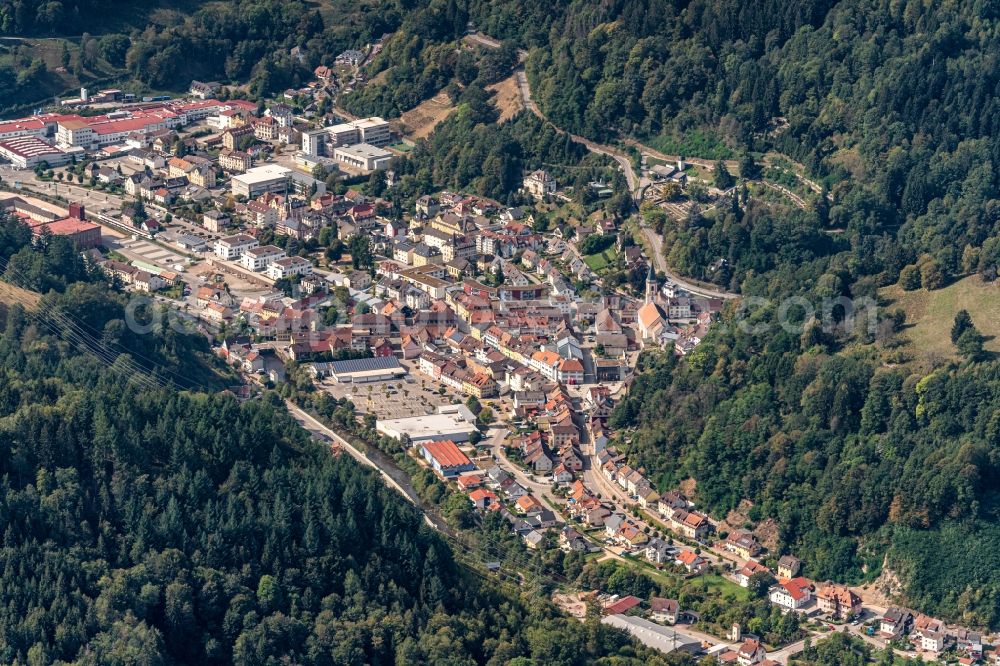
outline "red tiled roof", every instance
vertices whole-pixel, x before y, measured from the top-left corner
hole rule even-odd
[[[690,550],[684,550],[678,555],[677,560],[683,564],[688,565],[692,565],[700,558],[697,554]]]
[[[471,500],[478,503],[483,500],[489,500],[489,504],[498,500],[496,494],[489,490],[480,488],[472,491],[469,495]]]
[[[69,217],[50,222],[33,225],[33,229],[39,234],[43,228],[47,228],[53,235],[72,235],[100,228],[99,225],[85,221],[75,217]]]
[[[449,440],[433,441],[423,444],[423,448],[438,462],[441,467],[453,467],[471,464],[469,458],[459,449],[455,443]]]
[[[604,607],[605,614],[618,614],[623,613],[641,604],[641,599],[631,595],[622,598],[612,604]]]
[[[802,577],[799,577],[786,581],[782,585],[794,601],[798,601],[806,597],[810,584],[808,580]]]

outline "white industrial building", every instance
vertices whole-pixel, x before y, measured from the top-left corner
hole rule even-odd
[[[33,169],[40,164],[45,163],[52,167],[57,167],[70,163],[74,156],[83,157],[85,153],[79,148],[64,151],[34,136],[22,136],[0,142],[0,155],[11,162],[14,167],[21,169]]]
[[[468,441],[473,432],[478,431],[475,417],[464,405],[442,406],[437,414],[415,416],[396,419],[376,420],[376,431],[399,440],[406,434],[414,444],[434,440],[450,440],[457,443]]]
[[[660,625],[643,618],[619,614],[612,614],[601,619],[602,623],[628,632],[646,646],[668,654],[677,651],[695,654],[701,651],[701,642],[690,636],[676,631],[671,628]]]

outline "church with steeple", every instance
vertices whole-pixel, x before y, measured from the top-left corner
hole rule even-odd
[[[659,304],[659,291],[652,264],[650,265],[646,280],[644,303],[637,312],[637,325],[640,341],[643,346],[660,344],[662,335],[666,330],[668,325],[666,315]]]

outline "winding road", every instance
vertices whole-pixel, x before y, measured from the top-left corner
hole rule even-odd
[[[671,270],[667,264],[663,247],[663,237],[650,227],[642,223],[641,230],[644,238],[649,245],[651,254],[655,269],[665,274],[669,280],[673,282],[686,291],[705,298],[728,300],[738,298],[738,294],[696,284],[679,276]]]
[[[606,156],[614,160],[624,172],[629,189],[637,206],[641,203],[644,190],[649,184],[634,168],[630,156],[618,148],[597,143],[582,136],[570,133],[554,124],[541,111],[533,99],[528,79],[522,63],[515,72],[515,78],[523,103],[526,108],[561,134],[568,134],[571,139],[585,146],[590,152]],[[652,258],[656,269],[683,289],[693,294],[707,298],[714,298],[727,300],[737,298],[738,294],[696,284],[677,275],[667,265],[662,247],[662,237],[649,227],[642,225],[642,232],[650,247]],[[477,33],[466,37],[472,41],[493,48],[499,47],[498,41]],[[691,163],[711,167],[714,163],[692,157]],[[662,153],[651,152],[656,156],[663,157]]]

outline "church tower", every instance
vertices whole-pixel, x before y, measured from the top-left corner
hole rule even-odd
[[[645,293],[645,304],[654,303],[656,299],[657,285],[653,269],[652,263],[650,263],[646,280]]]

